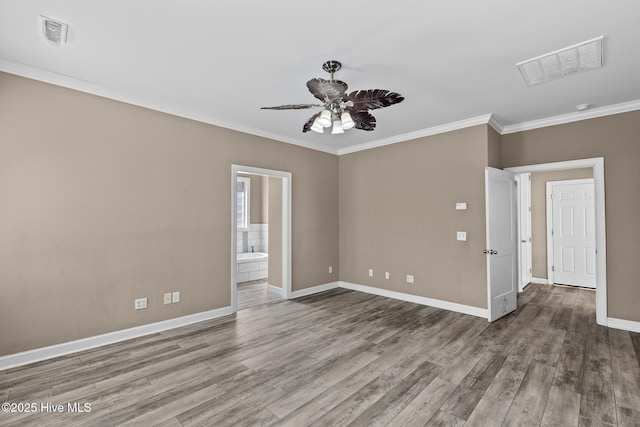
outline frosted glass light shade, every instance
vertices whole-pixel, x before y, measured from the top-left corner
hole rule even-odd
[[[354,121],[353,121],[349,112],[343,112],[341,116],[342,129],[346,130],[349,129],[353,128],[355,125]]]
[[[319,123],[319,118],[316,118],[310,128],[313,131],[319,133],[323,133],[324,129]]]
[[[318,124],[323,127],[327,127],[331,126],[331,116],[332,114],[330,110],[323,110],[319,118],[317,120]]]
[[[333,122],[332,133],[333,134],[340,134],[344,133],[344,129],[343,129],[341,120],[336,120]]]

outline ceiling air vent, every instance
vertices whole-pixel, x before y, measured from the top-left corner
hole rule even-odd
[[[40,16],[40,20],[43,34],[46,40],[50,43],[56,46],[60,46],[62,44],[66,44],[67,39],[68,25],[64,23],[42,16]]]
[[[601,67],[603,62],[603,43],[604,35],[596,38],[546,54],[516,64],[526,83],[530,86],[567,76],[576,74],[593,69]]]

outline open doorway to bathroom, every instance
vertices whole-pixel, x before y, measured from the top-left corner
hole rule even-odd
[[[232,165],[232,242],[232,282],[231,286],[233,311],[239,310],[263,304],[290,296],[291,290],[290,274],[291,268],[290,241],[291,219],[291,173],[237,165]]]

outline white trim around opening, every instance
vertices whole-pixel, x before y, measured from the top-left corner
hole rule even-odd
[[[292,289],[291,238],[292,210],[292,173],[288,172],[233,164],[231,166],[231,264],[230,268],[231,274],[231,313],[237,312],[237,270],[236,266],[237,260],[237,225],[236,208],[237,204],[236,195],[236,178],[238,173],[243,173],[273,177],[281,178],[282,182],[282,273],[283,289],[282,296],[287,299],[291,299]]]
[[[575,160],[551,163],[505,168],[505,170],[514,173],[525,173],[560,170],[570,169],[585,168],[589,167],[593,168],[593,177],[595,188],[596,243],[596,323],[604,326],[608,326],[607,310],[607,286],[606,263],[606,235],[605,202],[604,157]]]

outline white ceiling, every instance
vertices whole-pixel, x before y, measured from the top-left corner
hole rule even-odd
[[[613,112],[640,109],[640,1],[540,0],[381,1],[311,2],[296,0],[103,0],[0,0],[0,70],[116,99],[221,126],[338,154],[476,123],[489,122],[506,132],[546,123],[572,120]],[[351,90],[381,88],[401,93],[406,101],[388,108],[372,111],[378,122],[373,133],[352,129],[341,135],[302,133],[302,126],[316,110],[260,111],[261,106],[317,102],[305,86],[312,77],[329,78],[320,66],[328,59],[340,60],[344,67],[335,76],[349,84]],[[600,36],[604,34],[604,67],[528,88],[515,63]],[[47,43],[41,35],[39,20],[40,14],[69,24],[68,44],[57,48]],[[576,105],[588,103],[595,107],[585,113],[576,113]]]

